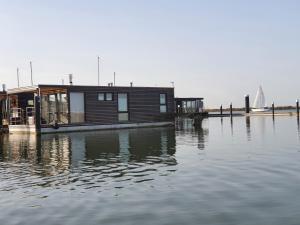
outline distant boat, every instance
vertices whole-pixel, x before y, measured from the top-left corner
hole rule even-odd
[[[264,112],[269,111],[269,108],[266,106],[265,101],[265,96],[261,86],[259,86],[259,88],[257,92],[256,96],[252,109],[253,112]]]

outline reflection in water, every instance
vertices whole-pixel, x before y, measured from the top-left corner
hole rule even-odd
[[[223,117],[221,117],[221,132],[223,136],[224,130],[223,127],[224,129],[223,122]]]
[[[208,133],[208,129],[202,127],[203,120],[201,120],[196,123],[194,123],[192,119],[178,119],[176,122],[176,131],[180,133],[180,134],[184,134],[188,135],[197,136],[198,142],[197,146],[199,150],[204,150],[205,148],[205,144],[209,131]]]
[[[231,115],[230,119],[231,133],[232,137],[233,135],[233,117]]]
[[[175,152],[175,132],[174,127],[169,127],[165,128],[137,129],[76,133],[60,134],[51,134],[38,136],[32,135],[5,135],[1,137],[0,154],[0,160],[6,162],[17,163],[21,166],[32,167],[32,173],[43,177],[54,177],[53,180],[49,179],[42,185],[59,184],[71,182],[87,182],[95,179],[103,181],[108,178],[118,178],[126,176],[130,181],[130,179],[150,176],[152,172],[162,171],[161,167],[175,166],[177,163],[174,156]],[[55,179],[56,176],[70,175],[64,179]],[[89,173],[95,174],[94,177],[87,178]],[[138,179],[139,183],[145,179]],[[86,174],[80,176],[77,174]],[[169,171],[175,172],[174,169]]]
[[[259,124],[262,136],[264,139],[266,132],[266,120],[265,116],[259,116],[258,119]]]
[[[246,116],[245,119],[246,117],[246,126],[247,140],[250,141],[251,141],[251,123],[250,116]]]
[[[297,118],[297,127],[299,142],[300,140],[300,119],[298,116]]]
[[[276,126],[275,121],[275,116],[273,116],[272,123],[273,134],[275,134],[276,130],[276,127],[275,124]]]
[[[300,176],[300,148],[297,131],[300,133],[299,121],[296,122],[294,117],[276,117],[276,136],[272,132],[271,116],[266,117],[265,137],[262,137],[262,117],[252,115],[251,121],[241,117],[234,117],[234,137],[230,135],[230,118],[224,118],[224,135],[220,131],[220,118],[210,118],[202,121],[203,127],[194,127],[192,120],[178,121],[177,127],[111,131],[45,135],[38,137],[27,135],[0,135],[0,197],[1,223],[6,225],[65,224],[79,225],[84,224],[104,224],[109,225],[130,224],[134,225],[181,224],[205,224],[209,225],[232,224],[246,225],[253,224],[291,225],[299,222],[300,192],[299,186]],[[252,139],[247,141],[247,133]]]

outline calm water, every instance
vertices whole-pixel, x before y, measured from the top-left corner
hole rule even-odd
[[[43,135],[39,138],[34,136],[22,135],[1,136],[0,141],[0,225],[18,224],[27,225],[44,224],[71,224],[154,225],[175,224],[254,225],[288,225],[300,223],[300,129],[295,117],[276,117],[274,122],[271,117],[254,117],[250,119],[235,117],[231,123],[230,118],[212,118],[203,121],[202,127],[194,128],[190,120],[178,121],[176,127],[140,129],[47,135]]]

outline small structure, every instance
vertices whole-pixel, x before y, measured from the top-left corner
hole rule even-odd
[[[10,133],[19,132],[48,133],[59,132],[89,130],[153,126],[159,126],[173,124],[174,120],[174,88],[146,87],[131,87],[109,86],[90,86],[56,85],[39,85],[35,86],[7,90],[7,98],[9,109],[9,129]]]
[[[199,113],[204,113],[204,109],[203,98],[175,98],[176,114],[178,115],[182,115],[187,114],[185,115]]]

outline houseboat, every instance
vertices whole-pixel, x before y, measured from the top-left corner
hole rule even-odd
[[[46,133],[108,129],[172,125],[174,122],[174,89],[166,87],[101,86],[56,85],[41,85],[11,89],[7,90],[6,102],[8,114],[9,133],[23,132],[36,133]]]
[[[185,115],[199,113],[197,114],[205,113],[204,108],[203,98],[191,97],[187,97],[185,98],[175,98],[176,112],[177,115]]]

